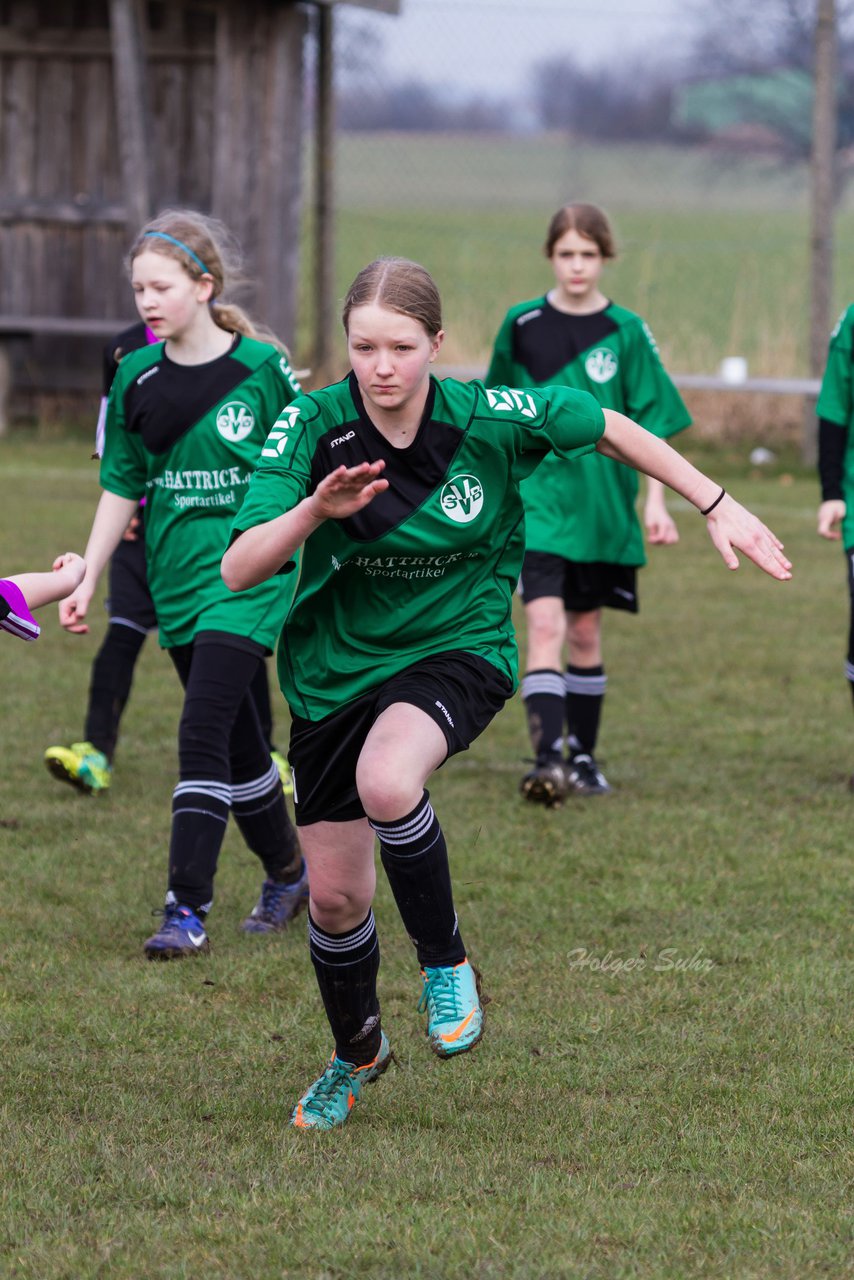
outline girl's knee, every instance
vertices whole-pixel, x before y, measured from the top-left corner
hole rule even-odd
[[[360,801],[368,817],[375,822],[387,822],[396,820],[411,812],[424,792],[421,783],[400,776],[399,772],[387,765],[381,767],[372,767],[367,763],[363,769],[361,761],[355,778]]]
[[[310,908],[312,918],[319,927],[331,933],[344,933],[366,918],[372,903],[372,894],[363,889],[316,885],[312,880],[311,885]]]

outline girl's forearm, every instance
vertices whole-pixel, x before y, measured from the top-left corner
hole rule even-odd
[[[296,551],[323,522],[323,518],[313,514],[313,499],[309,497],[304,499],[295,507],[270,521],[255,526],[241,533],[227,550],[222,560],[221,573],[226,586],[233,591],[241,591],[257,585],[273,576],[292,559]]]
[[[86,563],[86,581],[94,589],[105,566],[118,546],[138,505],[136,500],[124,498],[104,490],[98,505],[84,555]]]
[[[9,576],[8,580],[16,584],[23,595],[30,609],[34,610],[70,594],[80,579],[70,570],[63,569],[58,571],[31,572]]]
[[[716,499],[721,487],[708,477],[670,446],[622,414],[605,409],[606,430],[597,447],[599,451],[638,470],[670,487],[702,512]]]

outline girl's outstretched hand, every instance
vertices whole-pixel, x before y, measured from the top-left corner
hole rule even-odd
[[[735,551],[740,550],[762,570],[777,580],[785,581],[792,577],[791,564],[783,553],[783,543],[758,518],[727,494],[721,500],[707,518],[707,528],[712,541],[728,568],[735,570],[739,567],[739,561]]]
[[[371,463],[363,463],[350,468],[342,465],[325,477],[317,486],[311,498],[311,514],[319,520],[347,518],[370,503],[377,494],[388,488],[388,481],[379,477],[385,466],[384,459]]]

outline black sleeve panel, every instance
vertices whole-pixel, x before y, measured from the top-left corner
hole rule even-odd
[[[839,500],[843,499],[842,481],[843,477],[843,463],[848,441],[848,428],[824,419],[819,419],[818,464],[822,501]]]

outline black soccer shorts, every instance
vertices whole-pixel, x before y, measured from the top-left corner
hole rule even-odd
[[[289,757],[294,779],[294,808],[297,827],[323,821],[350,821],[366,816],[356,789],[356,766],[367,736],[379,715],[396,702],[412,703],[431,717],[444,733],[448,747],[448,757],[468,749],[512,694],[512,684],[493,664],[476,655],[461,650],[434,655],[407,667],[373,690],[347,704],[343,709],[315,722],[292,716]]]
[[[605,607],[638,613],[637,567],[600,562],[576,562],[551,553],[527,550],[524,557],[519,589],[524,605],[543,597],[562,598],[566,611],[585,612]]]

